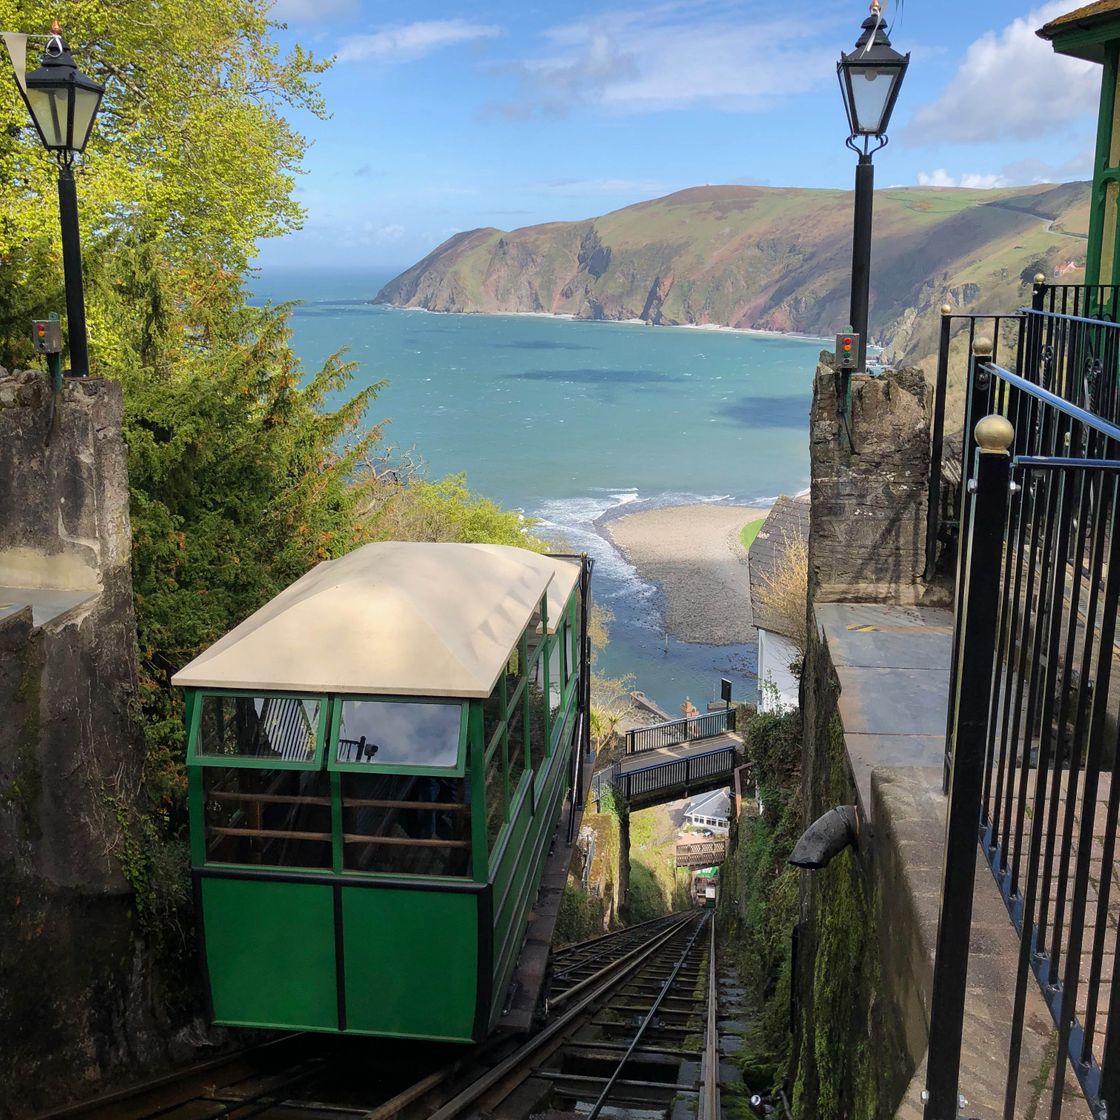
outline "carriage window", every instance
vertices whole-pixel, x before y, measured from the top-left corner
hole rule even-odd
[[[360,700],[348,700],[341,703],[341,718],[336,757],[337,763],[382,764],[409,766],[453,767],[458,763],[462,709],[458,704],[418,703]]]
[[[323,771],[274,770],[210,766],[203,768],[206,862],[328,869],[332,866],[331,808],[328,776]]]
[[[562,635],[558,634],[551,638],[551,647],[549,659],[549,688],[551,709],[555,712],[559,706],[563,688],[563,682],[561,674],[561,645]]]
[[[565,625],[565,635],[567,646],[567,680],[577,674],[579,669],[579,645],[575,628],[570,625]]]
[[[467,876],[470,872],[471,832],[465,780],[461,778],[346,773],[341,776],[344,850],[343,865],[346,870],[419,876]]]
[[[208,759],[248,758],[301,763],[313,763],[316,752],[322,700],[294,697],[244,697],[209,695],[202,698],[196,753],[198,757]]]

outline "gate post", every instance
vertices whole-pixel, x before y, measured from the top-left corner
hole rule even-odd
[[[998,621],[999,588],[1010,482],[1009,450],[1015,437],[1011,423],[1001,415],[987,415],[975,427],[977,454],[970,487],[973,495],[967,550],[959,583],[959,631],[955,664],[954,711],[950,713],[953,749],[950,777],[942,890],[934,969],[927,1068],[925,1120],[957,1120],[960,1056],[982,790]]]

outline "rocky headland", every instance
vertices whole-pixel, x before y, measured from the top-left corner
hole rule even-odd
[[[842,329],[848,317],[853,195],[846,191],[728,186],[693,188],[584,221],[549,223],[508,232],[490,228],[458,233],[387,285],[376,295],[376,302],[440,312],[549,313],[586,319],[641,320],[654,325],[706,325],[823,335]],[[1039,272],[1065,283],[1082,279],[1088,222],[1089,183],[985,190],[942,188],[887,188],[876,192],[871,303],[872,341],[903,362],[922,362],[936,351],[939,307],[946,302],[965,312],[1004,308],[1028,298],[1031,278]]]

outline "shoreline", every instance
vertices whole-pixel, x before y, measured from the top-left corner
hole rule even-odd
[[[767,516],[770,507],[727,502],[711,502],[631,509],[640,503],[628,503],[608,511],[593,522],[597,531],[622,554],[644,580],[654,585],[661,595],[665,633],[681,641],[709,645],[737,645],[753,640],[747,557],[739,539],[742,526]]]
[[[652,324],[645,320],[632,318],[624,319],[607,318],[603,319],[582,318],[571,313],[556,313],[541,311],[437,311],[422,307],[412,306],[404,307],[387,302],[381,303],[371,300],[371,306],[383,307],[392,311],[441,315],[463,315],[492,317],[537,318],[583,323],[597,323],[703,331],[718,333],[818,343],[830,343],[834,340],[830,337],[755,328],[740,328],[714,323],[701,324],[693,323],[678,323]]]

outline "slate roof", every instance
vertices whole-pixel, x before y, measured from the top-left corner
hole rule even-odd
[[[750,546],[748,561],[753,622],[756,627],[789,637],[787,624],[763,602],[762,595],[765,588],[764,577],[775,571],[785,550],[786,541],[800,537],[807,538],[809,533],[809,494],[795,497],[781,496],[772,508],[757,536]]]
[[[686,809],[684,816],[700,815],[720,819],[730,819],[730,790],[725,788],[714,791],[703,796],[690,803]]]

